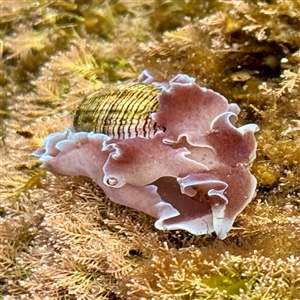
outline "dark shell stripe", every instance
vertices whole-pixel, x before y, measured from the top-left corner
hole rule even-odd
[[[87,97],[79,106],[75,114],[73,125],[76,131],[81,131],[103,133],[115,138],[123,139],[131,137],[142,136],[149,138],[153,137],[156,131],[162,128],[151,119],[151,113],[159,111],[160,106],[157,99],[157,95],[160,89],[154,85],[138,83],[126,84],[120,84],[110,85],[102,88]]]

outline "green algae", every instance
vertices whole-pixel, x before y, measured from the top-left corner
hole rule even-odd
[[[221,291],[226,291],[227,294],[229,298],[234,295],[238,295],[240,294],[240,290],[247,291],[246,282],[246,280],[243,280],[239,278],[232,277],[228,275],[214,275],[208,278],[204,278],[203,281],[206,285],[212,288],[216,288],[220,290]]]

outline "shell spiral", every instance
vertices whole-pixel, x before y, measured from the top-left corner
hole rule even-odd
[[[85,98],[76,111],[73,124],[75,130],[89,132],[102,133],[114,138],[123,139],[140,136],[148,138],[152,138],[157,131],[162,128],[157,123],[152,120],[151,113],[159,111],[160,107],[159,103],[157,99],[157,95],[160,90],[156,85],[141,83],[121,83],[103,87]]]

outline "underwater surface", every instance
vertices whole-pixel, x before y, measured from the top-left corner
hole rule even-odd
[[[57,1],[1,1],[0,38],[0,133],[1,137],[0,224],[0,299],[276,299],[300,299],[300,44],[300,2],[296,0],[205,0],[175,1],[165,0]],[[184,230],[158,230],[155,226],[155,218],[135,209],[112,202],[92,179],[82,176],[69,176],[55,175],[43,168],[39,159],[30,154],[41,146],[48,135],[72,126],[76,109],[85,98],[102,88],[114,84],[129,84],[136,81],[143,70],[147,70],[159,82],[166,82],[178,74],[186,74],[194,78],[197,84],[224,96],[230,104],[236,103],[241,109],[236,127],[241,128],[247,124],[257,124],[260,130],[255,133],[257,144],[256,159],[247,165],[257,180],[256,195],[237,216],[223,241],[211,229],[209,234],[196,235]]]

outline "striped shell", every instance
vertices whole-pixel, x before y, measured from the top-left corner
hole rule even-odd
[[[73,125],[76,131],[80,131],[102,133],[114,138],[123,139],[140,136],[151,138],[161,127],[151,119],[151,113],[159,111],[160,106],[156,96],[161,89],[151,84],[135,83],[122,83],[103,87],[85,98],[78,108],[75,114]]]

